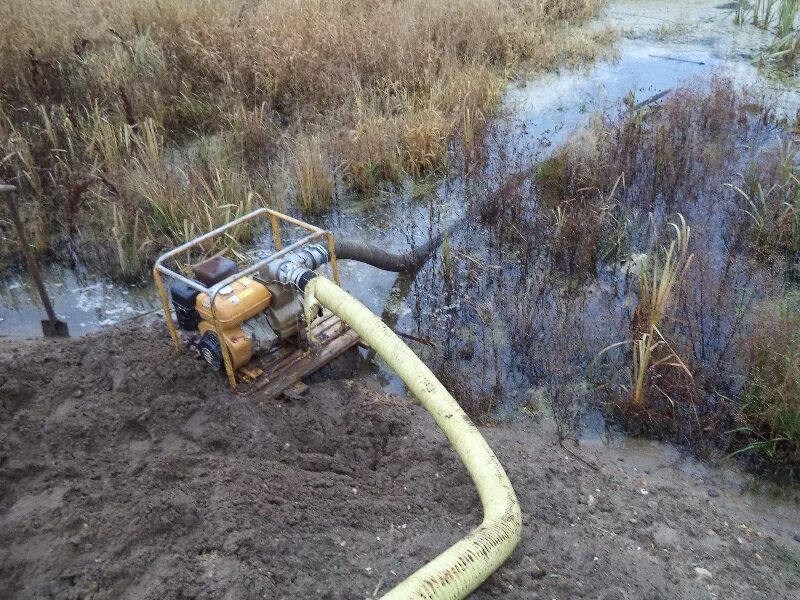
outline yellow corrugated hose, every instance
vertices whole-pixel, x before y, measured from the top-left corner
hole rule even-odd
[[[520,541],[522,525],[520,507],[512,486],[501,464],[478,430],[454,399],[426,366],[389,327],[360,302],[326,278],[317,276],[304,287],[306,318],[310,320],[318,304],[330,310],[356,331],[386,362],[403,380],[414,395],[432,415],[465,465],[477,489],[483,506],[484,518],[481,524],[469,534],[404,580],[384,596],[382,600],[458,600],[466,597],[474,590],[506,560]]]

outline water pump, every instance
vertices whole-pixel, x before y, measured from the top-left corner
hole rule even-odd
[[[200,291],[183,282],[175,282],[169,289],[178,325],[184,330],[197,332],[199,339],[196,345],[201,356],[214,370],[223,370],[223,346],[229,354],[235,370],[248,364],[256,353],[269,351],[282,343],[290,341],[298,346],[305,341],[305,318],[303,314],[302,292],[309,280],[317,275],[314,270],[329,262],[330,256],[326,248],[319,244],[309,244],[297,251],[286,255],[252,274],[240,277],[218,289],[212,312],[210,293]],[[194,281],[210,289],[237,272],[238,266],[233,260],[223,257],[216,257],[194,267]],[[215,317],[221,329],[222,339],[218,335]]]

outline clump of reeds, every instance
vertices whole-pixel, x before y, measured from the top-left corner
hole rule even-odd
[[[587,128],[577,133],[566,146],[538,165],[535,171],[534,180],[538,203],[545,212],[543,225],[547,226],[552,256],[556,264],[570,274],[584,276],[594,273],[599,262],[616,253],[615,249],[607,244],[609,235],[616,228],[614,215],[620,196],[624,196],[626,185],[624,172],[618,172],[613,179],[610,175],[616,167],[608,162],[604,152],[607,142],[601,122],[593,121]]]
[[[778,35],[783,35],[793,28],[795,19],[798,9],[798,0],[755,0],[751,3],[747,0],[738,0],[734,9],[734,20],[737,25],[743,25],[747,23],[749,15],[751,25],[764,29],[769,29],[774,26]]]
[[[142,257],[144,249],[150,243],[140,210],[136,211],[133,217],[133,222],[123,216],[115,202],[112,206],[112,218],[113,224],[111,230],[114,240],[120,275],[126,280],[137,280],[144,270]]]
[[[342,171],[346,181],[351,187],[360,192],[370,192],[376,190],[382,182],[398,183],[403,176],[402,151],[397,143],[399,129],[401,125],[400,119],[374,115],[360,118],[354,129],[347,133],[346,138],[342,144]]]
[[[634,315],[632,326],[633,341],[614,344],[604,349],[601,355],[617,347],[631,345],[630,385],[627,389],[627,406],[636,411],[646,409],[652,395],[664,396],[672,405],[676,401],[658,385],[658,381],[663,375],[663,368],[677,369],[690,378],[692,374],[687,364],[678,354],[662,332],[667,312],[682,278],[691,264],[692,256],[689,252],[690,229],[683,216],[679,214],[679,222],[669,224],[675,235],[668,247],[659,249],[656,243],[639,278],[638,302]]]
[[[776,34],[780,37],[782,37],[793,31],[795,27],[795,22],[800,4],[797,0],[782,0],[779,6],[777,22],[777,27]]]
[[[775,464],[783,464],[783,471],[800,468],[800,318],[798,314],[798,299],[796,294],[790,294],[782,300],[764,305],[755,311],[753,327],[748,340],[748,372],[738,414],[739,427],[735,430],[740,446],[733,454],[753,453]]]
[[[32,0],[22,3],[0,3],[0,18],[5,32],[0,42],[0,146],[0,179],[17,184],[31,201],[31,237],[43,252],[65,230],[60,189],[79,190],[69,208],[83,226],[72,228],[78,245],[93,224],[112,222],[113,202],[137,203],[118,213],[118,220],[140,218],[154,245],[176,243],[206,223],[217,222],[231,204],[240,209],[257,186],[282,206],[286,196],[294,196],[302,210],[322,210],[331,203],[337,174],[350,189],[371,192],[384,183],[443,169],[448,165],[448,142],[459,143],[464,113],[489,116],[498,103],[506,78],[522,65],[540,66],[589,58],[609,39],[606,33],[563,36],[566,21],[590,17],[600,7],[600,0],[546,0],[537,3],[478,0],[379,2],[372,0],[277,0],[269,3],[165,2],[158,0]],[[217,139],[228,148],[223,161],[184,156],[184,146],[194,146],[198,138]],[[203,181],[213,190],[223,182],[227,196],[205,210],[208,194]],[[477,134],[467,139],[473,152],[477,144]],[[83,186],[87,180],[108,182]]]
[[[794,67],[800,57],[800,32],[792,31],[775,40],[765,52],[762,57],[765,62],[777,65],[778,67],[788,69]]]
[[[448,125],[442,114],[432,109],[415,114],[405,121],[402,133],[403,159],[403,165],[406,171],[416,177],[440,168],[445,164],[447,155],[446,139]]]
[[[748,0],[737,0],[737,4],[735,8],[734,16],[734,20],[735,24],[740,26],[746,24],[747,14],[749,10],[750,4]]]
[[[796,164],[797,149],[792,139],[784,140],[779,138],[776,145],[777,149],[759,150],[751,160],[746,172],[738,176],[741,180],[740,185],[729,184],[746,203],[742,210],[748,215],[753,232],[755,247],[763,257],[769,258],[776,254],[785,254],[793,255],[800,250],[800,181],[798,177]]]
[[[785,67],[795,64],[800,54],[800,34],[797,30],[796,23],[800,5],[799,0],[757,0],[752,4],[744,0],[738,0],[734,13],[734,20],[737,25],[745,25],[750,14],[750,23],[754,26],[767,30],[774,31],[776,39],[763,54],[762,61],[776,64]]]
[[[768,28],[773,18],[774,14],[773,12],[778,0],[755,0],[752,9],[752,24],[758,27]]]
[[[679,223],[670,223],[669,227],[674,231],[675,237],[667,248],[652,251],[645,267],[640,273],[639,282],[638,304],[634,316],[634,332],[656,333],[661,324],[674,297],[674,292],[691,263],[693,256],[689,252],[689,245],[691,230],[683,216],[678,214]]]
[[[334,198],[334,183],[329,166],[330,162],[318,136],[311,136],[300,142],[294,152],[292,160],[297,188],[296,193],[297,204],[308,214],[317,213],[330,207]]]

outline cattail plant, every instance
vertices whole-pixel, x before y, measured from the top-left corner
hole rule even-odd
[[[691,230],[682,214],[678,214],[679,223],[668,224],[676,233],[668,248],[662,249],[663,259],[657,251],[652,252],[649,264],[640,274],[639,299],[634,319],[634,330],[652,334],[658,329],[666,313],[676,287],[691,263],[693,257],[688,251]]]

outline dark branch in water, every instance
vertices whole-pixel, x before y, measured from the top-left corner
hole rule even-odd
[[[337,258],[344,260],[354,260],[368,264],[382,270],[394,272],[410,272],[419,269],[442,242],[445,236],[449,234],[462,224],[464,219],[460,219],[449,227],[436,235],[432,236],[427,242],[401,254],[391,253],[361,241],[353,240],[336,240],[335,247]]]
[[[705,65],[705,62],[698,61],[676,57],[667,56],[661,55],[656,55],[650,54],[649,57],[675,61],[680,62],[698,65]]]
[[[656,102],[668,94],[672,91],[672,89],[668,89],[654,95],[635,105],[632,110],[638,110]]]

